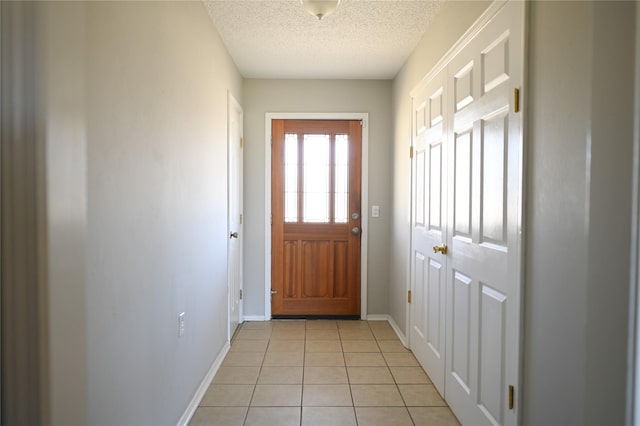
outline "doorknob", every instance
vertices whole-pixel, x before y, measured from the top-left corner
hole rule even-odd
[[[271,290],[271,295],[274,295],[278,293],[278,291],[276,290]]]
[[[239,236],[238,232],[233,232],[231,233],[230,234],[230,238],[236,238],[236,240]]]
[[[439,252],[444,255],[446,255],[448,250],[448,248],[446,244],[443,244],[434,246],[433,247],[434,254]]]
[[[359,235],[360,233],[360,229],[358,227],[354,227],[351,229],[351,233],[354,235]]]

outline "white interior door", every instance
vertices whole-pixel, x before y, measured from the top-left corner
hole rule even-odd
[[[452,94],[451,127],[449,157],[449,198],[447,244],[449,248],[447,295],[447,343],[445,397],[460,421],[469,426],[517,424],[516,407],[509,403],[509,385],[517,389],[519,365],[520,301],[521,274],[520,263],[522,220],[522,135],[521,114],[514,111],[514,90],[522,85],[523,42],[522,37],[523,2],[513,1],[507,3],[500,11],[449,64],[448,84]]]
[[[238,102],[229,94],[228,109],[228,238],[228,300],[229,304],[228,313],[229,319],[228,338],[231,338],[242,318],[242,169],[243,159],[242,155],[243,115],[242,109]]]
[[[518,405],[521,311],[521,260],[522,242],[523,146],[521,113],[516,112],[514,90],[521,88],[523,68],[523,1],[495,2],[484,20],[469,32],[468,38],[460,42],[420,87],[413,94],[413,142],[414,148],[412,210],[412,248],[410,342],[412,350],[463,425],[516,425],[518,417]],[[436,246],[446,247],[446,253],[433,253]]]
[[[410,330],[410,347],[440,393],[444,397],[445,347],[445,308],[446,256],[441,253],[435,253],[433,247],[441,245],[446,242],[447,197],[447,170],[444,124],[446,68],[436,76],[419,92],[413,97],[413,144],[414,150],[413,171],[412,257],[411,288],[412,296]]]

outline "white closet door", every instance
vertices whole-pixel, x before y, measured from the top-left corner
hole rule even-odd
[[[446,69],[429,82],[413,99],[414,180],[413,185],[412,256],[411,287],[412,295],[410,330],[410,347],[440,393],[444,396],[445,346],[445,309],[446,255],[434,252],[433,247],[442,244],[446,241],[447,199],[447,167],[443,128],[444,124]]]
[[[521,114],[514,112],[514,88],[521,87],[522,63],[522,24],[523,2],[513,1],[508,3],[449,64],[447,84],[451,91],[451,123],[448,176],[449,182],[447,232],[448,256],[446,325],[447,341],[445,398],[463,425],[512,425],[517,423],[516,407],[509,408],[509,385],[518,389],[520,302],[520,268],[522,185],[522,135]]]

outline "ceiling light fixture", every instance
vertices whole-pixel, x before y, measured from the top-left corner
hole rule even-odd
[[[316,16],[320,20],[334,12],[335,10],[340,4],[342,0],[300,0],[302,5],[311,15]]]

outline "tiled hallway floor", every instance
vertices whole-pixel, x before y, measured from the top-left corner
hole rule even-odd
[[[387,321],[356,321],[305,320],[297,321],[246,322],[242,325],[232,342],[230,350],[192,419],[190,426],[220,425],[273,426],[301,425],[306,426],[373,426],[414,425],[445,426],[459,424],[410,351],[404,348]]]

